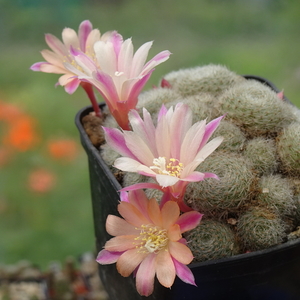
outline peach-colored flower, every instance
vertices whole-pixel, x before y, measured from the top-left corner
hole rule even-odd
[[[51,172],[45,169],[41,168],[35,170],[30,173],[28,180],[28,185],[29,189],[35,192],[40,193],[44,193],[48,192],[52,190],[55,184],[55,175]]]
[[[176,275],[185,282],[195,286],[194,277],[190,269],[186,265],[192,261],[193,256],[190,250],[186,245],[186,241],[181,237],[183,233],[196,227],[199,223],[202,216],[199,212],[193,211],[180,215],[180,210],[178,204],[173,201],[166,201],[161,209],[154,198],[149,200],[141,189],[135,191],[130,191],[127,198],[124,194],[121,198],[121,202],[118,206],[119,214],[125,219],[112,215],[107,216],[106,226],[107,232],[114,237],[105,243],[104,249],[98,255],[97,262],[101,264],[110,264],[116,262],[117,270],[122,276],[127,277],[134,271],[136,274],[136,287],[139,294],[147,296],[153,292],[155,274],[160,283],[164,286],[169,288],[173,285]]]
[[[49,142],[47,146],[49,154],[54,158],[56,159],[70,161],[74,160],[77,156],[79,152],[78,146],[76,142],[74,140],[68,139],[59,139],[57,140],[53,140]]]

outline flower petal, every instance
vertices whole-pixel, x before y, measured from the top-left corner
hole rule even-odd
[[[176,274],[183,282],[196,286],[195,279],[193,274],[191,270],[185,265],[179,262],[174,258],[172,256],[173,263],[175,268]]]
[[[177,177],[168,175],[158,174],[157,176],[156,174],[156,179],[160,186],[165,187],[171,186],[177,183],[180,179]]]
[[[206,144],[208,140],[217,128],[219,125],[221,121],[225,116],[225,115],[222,116],[217,118],[208,123],[205,128],[205,135],[204,133],[203,139],[199,147],[200,150],[205,144]]]
[[[139,167],[140,165],[141,167],[141,163],[137,161],[134,159],[126,157],[119,157],[121,158],[117,158],[114,163],[114,167],[123,171],[132,172],[137,172]]]
[[[147,256],[142,262],[138,268],[136,275],[136,287],[139,294],[143,296],[149,296],[153,291],[154,287],[155,267],[155,262],[156,254],[152,253]]]
[[[163,251],[158,252],[155,262],[155,266],[157,278],[158,280],[163,286],[168,288],[172,286],[174,282],[176,275],[174,264],[172,259],[168,251]]]
[[[168,234],[168,238],[172,241],[177,241],[181,239],[182,237],[180,227],[178,224],[174,224],[170,226],[169,225]]]
[[[183,264],[189,264],[193,260],[193,256],[191,251],[188,247],[183,244],[179,242],[175,242],[171,241],[169,243],[169,249],[171,256],[175,258],[178,261]]]
[[[137,236],[135,235],[124,235],[120,236],[114,237],[107,241],[104,246],[105,250],[112,252],[118,252],[125,251],[129,249],[135,249],[134,238]]]
[[[113,236],[130,235],[134,235],[138,234],[138,232],[133,225],[130,224],[123,219],[117,216],[112,215],[108,215],[106,222],[106,229],[109,234]]]
[[[175,224],[180,215],[180,211],[177,203],[173,201],[167,201],[162,208],[161,211],[163,223],[163,228],[168,229],[171,225]]]
[[[96,261],[100,264],[104,265],[109,264],[116,263],[119,258],[124,252],[111,252],[104,249],[100,251],[96,259]]]
[[[162,218],[159,206],[156,199],[153,198],[148,201],[148,210],[149,218],[151,219],[152,223],[160,227],[162,226]]]
[[[90,33],[91,32],[93,27],[92,26],[91,22],[88,20],[84,20],[86,21],[81,22],[80,27],[79,25],[78,36],[80,49],[84,52],[86,51],[86,42]]]
[[[128,158],[136,159],[136,158],[128,148],[126,145],[123,133],[119,130],[116,128],[114,128],[102,127],[104,131],[106,141],[110,147],[123,156],[130,157]]]
[[[200,213],[195,211],[190,211],[192,212],[187,212],[181,215],[176,222],[180,227],[181,233],[194,229],[200,222],[203,215],[203,214]]]
[[[132,249],[123,253],[119,258],[117,262],[117,269],[120,274],[125,277],[128,277],[137,267],[143,260],[147,255],[147,253],[142,253],[140,252],[136,249]]]
[[[118,206],[118,210],[121,215],[126,221],[134,226],[139,227],[144,224],[148,224],[150,222],[149,221],[146,215],[145,217],[142,212],[133,205],[131,203],[125,202],[121,202]]]

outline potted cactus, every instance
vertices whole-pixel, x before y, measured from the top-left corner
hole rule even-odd
[[[142,88],[150,76],[154,66],[168,59],[170,53],[164,50],[144,65],[150,44],[146,43],[133,55],[131,40],[124,41],[117,32],[106,33],[94,45],[92,55],[88,46],[97,36],[86,20],[80,27],[80,50],[70,45],[67,51],[71,60],[60,65],[44,52],[44,56],[49,62],[35,64],[31,69],[43,71],[59,71],[65,75],[59,82],[71,93],[80,85],[86,90],[93,104],[77,113],[76,120],[82,143],[88,156],[97,250],[100,276],[111,299],[166,299],[246,299],[298,299],[300,295],[300,263],[299,250],[300,202],[299,175],[300,171],[299,142],[300,113],[271,82],[259,77],[239,75],[222,66],[211,65],[179,70],[166,74],[157,87],[140,94]],[[98,110],[91,87],[96,87],[106,101]],[[56,39],[48,35],[48,43],[52,49],[62,51]],[[70,32],[65,32],[64,41]]]

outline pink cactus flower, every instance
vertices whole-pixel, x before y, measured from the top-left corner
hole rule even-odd
[[[133,45],[131,39],[127,39],[123,42],[123,37],[115,31],[108,40],[96,42],[94,46],[96,62],[81,51],[74,49],[71,51],[76,63],[81,68],[76,68],[70,63],[66,63],[65,66],[71,72],[78,75],[79,80],[84,80],[96,87],[103,97],[109,109],[121,128],[127,130],[129,129],[128,120],[128,114],[131,109],[135,109],[138,100],[138,96],[149,78],[155,67],[168,59],[171,53],[167,50],[159,53],[146,63],[147,56],[153,42],[148,42],[142,45],[134,54]]]
[[[101,36],[99,29],[93,29],[92,24],[87,19],[81,23],[77,35],[76,31],[70,28],[65,28],[62,32],[62,38],[63,42],[53,35],[51,34],[46,34],[45,37],[46,42],[52,51],[46,49],[41,51],[41,53],[46,62],[39,62],[32,65],[30,69],[34,71],[39,71],[48,73],[63,74],[59,79],[57,85],[65,86],[65,91],[71,94],[75,92],[80,84],[85,89],[93,105],[95,111],[98,116],[100,114],[96,99],[91,85],[80,81],[72,72],[65,68],[64,63],[68,62],[76,67],[78,67],[70,51],[71,47],[78,49],[94,60],[95,59],[94,46],[95,42],[100,40],[105,42],[113,32],[107,32]]]
[[[142,190],[129,191],[128,197],[122,197],[122,200],[118,207],[119,214],[125,219],[112,215],[107,216],[106,226],[107,232],[114,237],[105,243],[104,249],[98,255],[97,262],[101,264],[109,264],[116,263],[117,270],[122,276],[127,277],[134,272],[136,276],[136,287],[139,294],[145,296],[149,296],[153,291],[155,274],[160,283],[165,287],[169,288],[173,285],[176,275],[186,283],[195,285],[194,277],[191,271],[186,265],[193,261],[193,256],[190,250],[186,245],[186,241],[181,234],[196,227],[199,223],[202,217],[201,213],[194,211],[185,213],[180,216],[180,210],[177,203],[173,201],[167,201],[161,209],[154,198],[149,200]]]
[[[122,171],[135,172],[152,177],[156,180],[157,184],[149,183],[139,183],[125,189],[127,190],[139,188],[156,188],[171,194],[174,200],[177,201],[182,211],[188,211],[192,209],[186,205],[183,200],[186,187],[189,182],[198,182],[210,177],[218,179],[217,175],[210,173],[202,173],[195,170],[198,166],[203,161],[219,146],[223,139],[222,137],[217,137],[209,142],[208,141],[223,117],[216,118],[207,124],[205,120],[196,123],[192,126],[192,111],[186,104],[178,103],[174,110],[172,106],[168,111],[163,105],[159,114],[156,129],[148,111],[143,108],[143,120],[140,116],[137,111],[133,110],[129,112],[129,120],[133,131],[121,131],[115,128],[104,128],[107,143],[116,151],[123,156],[114,161],[114,166]]]

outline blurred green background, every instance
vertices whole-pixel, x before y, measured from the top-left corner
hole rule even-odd
[[[68,255],[77,256],[84,252],[94,250],[93,222],[92,217],[86,155],[80,146],[78,134],[74,122],[75,113],[81,108],[89,104],[84,92],[80,90],[69,96],[62,87],[54,88],[58,75],[30,71],[29,67],[34,63],[43,60],[39,52],[47,47],[44,38],[44,33],[51,33],[60,38],[63,27],[70,27],[76,30],[81,21],[88,19],[102,32],[114,29],[119,31],[125,38],[132,37],[136,48],[147,41],[154,40],[154,45],[150,52],[149,59],[160,51],[168,49],[173,53],[168,61],[157,67],[146,88],[155,85],[164,74],[177,69],[212,63],[225,65],[240,74],[252,74],[268,78],[280,89],[284,89],[286,95],[295,105],[300,106],[300,64],[299,60],[300,32],[300,1],[274,0],[109,0],[105,1],[95,0],[0,0],[0,105],[0,117],[2,104],[9,104],[34,120],[36,134],[38,138],[32,147],[26,151],[12,150],[6,154],[7,146],[4,141],[9,129],[9,121],[0,118],[0,264],[10,264],[22,259],[28,259],[44,268],[53,260],[64,260]],[[48,148],[50,141],[59,140],[73,140],[77,147],[75,159],[70,160],[51,156]],[[34,171],[40,169],[46,170],[54,182],[47,190],[37,191],[30,184],[30,177]]]

